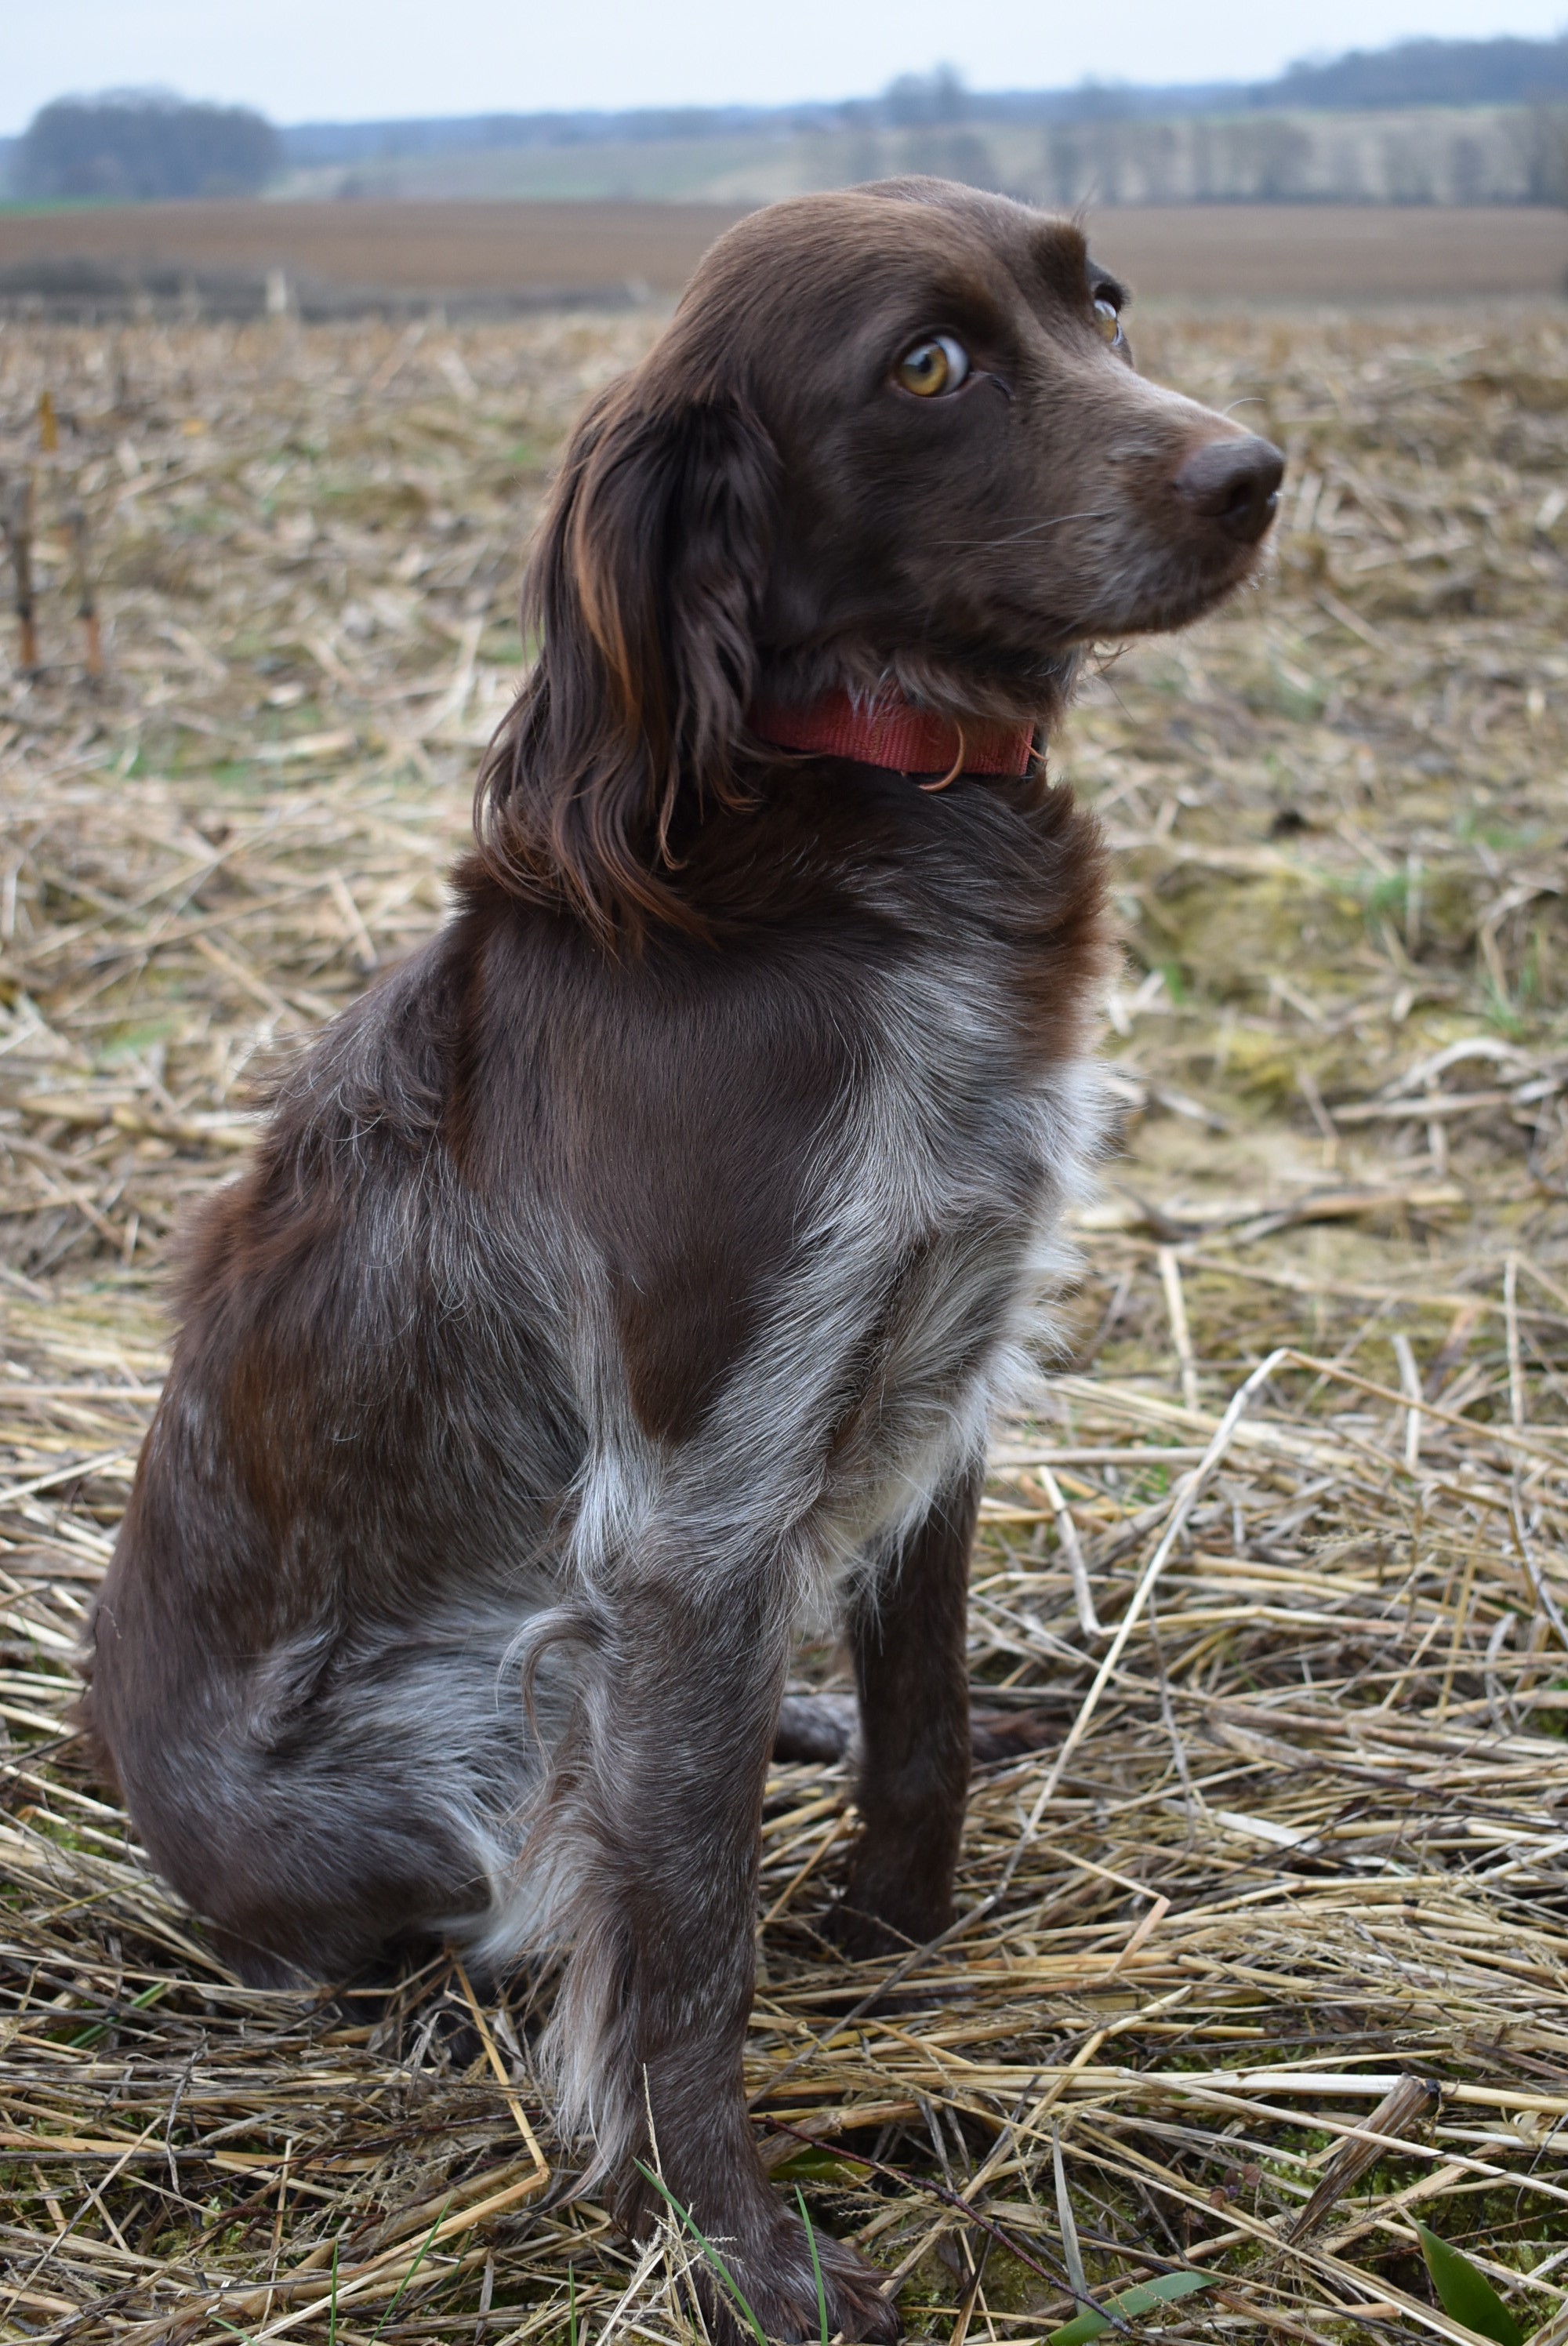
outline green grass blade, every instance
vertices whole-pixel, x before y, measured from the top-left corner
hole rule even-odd
[[[1176,2300],[1217,2283],[1222,2276],[1201,2271],[1168,2273],[1122,2292],[1105,2301],[1103,2310],[1085,2310],[1048,2334],[1045,2346],[1083,2346],[1113,2327],[1115,2320],[1130,2320],[1161,2304]]]
[[[1418,2221],[1416,2228],[1427,2270],[1442,2307],[1451,2318],[1500,2346],[1523,2346],[1526,2334],[1502,2301],[1486,2278],[1468,2258]]]
[[[123,2008],[126,2013],[147,2009],[161,1999],[173,1984],[162,1979],[131,1999]],[[67,2041],[74,2049],[80,2049],[98,2041],[107,2034],[111,2022],[93,2025]]]
[[[661,2178],[641,2160],[634,2162],[645,2178],[656,2188],[689,2230],[704,2255],[720,2277],[740,2310],[759,2346],[768,2346],[766,2335],[757,2316],[719,2252],[701,2230],[689,2212],[668,2189]]]
[[[1076,2226],[1067,2184],[1058,2127],[1054,2123],[1052,2132],[1053,2169],[1058,2213],[1058,2224],[1064,2260],[1070,2284],[1075,2296],[1082,2300],[1089,2295],[1082,2258]]]
[[[449,2193],[408,2270],[372,2334],[372,2346],[393,2314],[406,2291],[412,2284],[450,2208],[454,2195]],[[334,2328],[335,2324],[336,2251],[334,2248]]]
[[[871,2170],[864,2161],[857,2161],[851,2155],[814,2149],[795,2154],[769,2168],[771,2180],[793,2183],[804,2180],[825,2184],[860,2183]]]
[[[575,2266],[568,2266],[568,2346],[577,2346],[577,2323],[575,2285]]]
[[[825,2289],[813,2226],[799,2183],[796,2188],[798,2204],[806,2232],[814,2278],[820,2319],[820,2346],[830,2346],[830,2333]]]

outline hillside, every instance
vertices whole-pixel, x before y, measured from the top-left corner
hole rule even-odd
[[[1461,109],[1218,112],[1153,121],[1130,111],[1102,118],[1045,124],[979,118],[903,125],[806,124],[769,132],[733,128],[719,135],[586,138],[569,143],[439,148],[294,170],[283,191],[298,199],[697,202],[749,206],[807,191],[913,171],[949,177],[1050,206],[1206,202],[1554,203],[1568,199],[1568,110],[1479,106]]]

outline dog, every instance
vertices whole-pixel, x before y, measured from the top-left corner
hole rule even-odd
[[[832,1927],[851,1954],[923,1945],[947,1928],[972,1749],[965,1661],[966,1575],[989,1422],[1036,1326],[1064,1211],[1102,1146],[1094,1027],[1113,952],[1097,826],[1042,761],[1087,645],[1187,623],[1248,577],[1274,510],[1283,462],[1266,442],[1133,372],[1121,322],[1125,296],[1071,223],[941,181],[911,179],[788,201],[748,217],[715,244],[651,355],[594,403],[571,440],[531,564],[524,615],[539,658],[481,770],[473,850],[442,933],[331,1025],[283,1081],[251,1164],[199,1213],[182,1259],[179,1340],[95,1617],[87,1712],[152,1860],[249,1980],[342,1979],[412,1938],[451,1940],[494,1977],[541,1950],[569,1950],[545,2046],[561,2110],[634,2235],[658,2216],[648,2164],[722,2253],[769,2337],[817,2334],[810,2243],[764,2178],[742,2100],[763,1786],[772,1748],[837,1749],[832,1718],[780,1706],[800,1624],[841,1622],[858,1685],[858,1842]],[[885,2341],[899,2322],[871,2264],[819,2235],[830,2334]]]

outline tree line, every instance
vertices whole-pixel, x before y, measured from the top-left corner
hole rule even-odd
[[[188,102],[166,93],[127,91],[62,98],[42,107],[16,145],[10,168],[14,193],[34,200],[104,199],[138,200],[252,194],[281,168],[284,152],[276,129],[250,107]]]

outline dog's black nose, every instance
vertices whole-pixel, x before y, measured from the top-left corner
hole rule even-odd
[[[1249,436],[1210,441],[1186,459],[1173,483],[1177,495],[1202,515],[1214,520],[1228,537],[1241,543],[1256,543],[1269,526],[1278,506],[1278,492],[1284,470],[1284,457],[1275,446],[1258,436]]]

